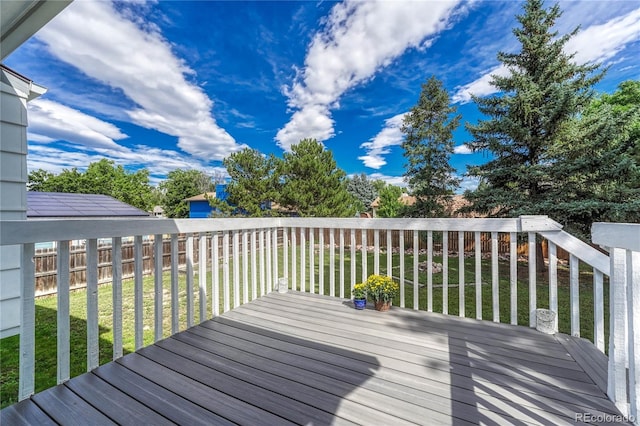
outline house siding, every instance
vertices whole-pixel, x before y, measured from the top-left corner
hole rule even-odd
[[[0,195],[0,220],[26,220],[26,192],[27,170],[26,158],[27,150],[27,140],[26,136],[27,118],[26,104],[29,91],[28,84],[15,78],[4,71],[0,69],[0,103],[2,110],[0,117]],[[21,267],[20,245],[0,247],[0,338],[18,334],[20,325]]]

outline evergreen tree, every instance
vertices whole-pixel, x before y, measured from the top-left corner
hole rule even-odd
[[[372,202],[378,197],[378,193],[372,181],[368,180],[366,174],[363,173],[354,175],[347,183],[347,189],[351,195],[355,197],[361,204],[358,208],[359,211],[367,211],[370,207]]]
[[[480,111],[489,118],[467,127],[474,140],[467,145],[474,151],[490,151],[492,159],[484,165],[469,167],[468,174],[477,177],[484,183],[477,190],[464,195],[473,203],[467,210],[489,213],[500,216],[516,216],[524,214],[548,214],[547,206],[557,200],[558,193],[553,187],[563,182],[555,182],[550,169],[555,165],[551,150],[569,131],[573,120],[588,104],[593,95],[592,86],[603,77],[603,73],[597,72],[598,65],[580,65],[574,63],[572,54],[566,54],[563,50],[569,39],[577,33],[578,29],[560,37],[553,29],[556,20],[562,15],[558,5],[545,9],[542,0],[528,0],[524,6],[524,14],[516,16],[521,26],[512,31],[522,46],[518,53],[499,53],[498,58],[509,72],[506,76],[493,75],[492,84],[500,93],[486,98],[473,97]]]
[[[551,174],[554,182],[563,182],[553,187],[551,197],[541,206],[555,219],[562,223],[568,231],[588,239],[592,223],[597,221],[640,222],[640,163],[637,154],[640,143],[640,85],[635,82],[623,82],[614,94],[602,96],[591,103],[584,113],[575,119],[567,137],[552,150],[554,158]]]
[[[283,159],[280,163],[280,172],[282,184],[280,203],[304,217],[347,217],[355,214],[355,201],[346,189],[346,173],[338,167],[331,152],[324,149],[323,145],[314,139],[303,139],[298,144],[291,147],[291,152],[285,153]]]
[[[267,203],[275,199],[278,179],[275,171],[277,162],[273,156],[266,157],[256,150],[248,148],[232,154],[224,160],[224,164],[231,179],[227,187],[228,196],[227,201],[231,204],[246,212],[251,216],[258,217],[270,213],[265,207]]]
[[[455,115],[456,108],[450,105],[449,96],[442,84],[438,79],[432,76],[422,86],[422,90],[417,104],[404,116],[401,130],[405,136],[402,146],[407,163],[404,176],[411,192],[416,198],[416,203],[408,209],[408,215],[416,217],[438,217],[444,214],[443,204],[452,196],[460,181],[454,175],[455,169],[448,163],[454,147],[453,132],[459,124],[460,115]]]

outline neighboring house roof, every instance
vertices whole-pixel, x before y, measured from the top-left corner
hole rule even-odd
[[[86,217],[150,217],[147,212],[105,195],[43,192],[27,191],[27,218],[36,218],[73,217],[79,218]]]
[[[187,202],[194,201],[207,201],[212,198],[216,198],[216,193],[214,192],[207,192],[182,200]]]
[[[445,213],[449,217],[463,218],[482,217],[487,217],[489,215],[472,212],[463,214],[458,212],[461,208],[466,207],[471,203],[462,195],[453,195],[444,206]],[[409,206],[414,205],[416,201],[416,197],[404,193],[397,199],[403,204]],[[375,209],[380,207],[380,199],[378,196],[370,206]]]

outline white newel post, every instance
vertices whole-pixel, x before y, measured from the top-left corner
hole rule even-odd
[[[623,415],[635,424],[639,426],[638,410],[640,403],[640,317],[637,310],[640,305],[640,224],[595,223],[592,228],[593,242],[609,248],[610,258],[610,328],[609,347],[608,396],[616,405]]]
[[[628,411],[627,396],[627,370],[628,366],[627,339],[627,287],[626,264],[626,254],[624,249],[612,248],[610,252],[611,264],[610,328],[609,351],[608,388],[607,394],[624,415]]]
[[[46,89],[3,67],[0,72],[0,221],[26,219],[27,145],[26,129],[27,125],[27,102],[44,93]],[[14,246],[0,246],[0,338],[17,334],[20,329],[21,301],[21,250],[19,245]]]

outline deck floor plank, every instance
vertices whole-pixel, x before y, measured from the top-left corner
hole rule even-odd
[[[428,418],[435,422],[439,422],[442,415],[450,416],[453,410],[459,419],[473,422],[477,421],[479,412],[488,418],[492,416],[485,409],[473,407],[478,400],[472,390],[461,389],[456,393],[458,400],[453,402],[446,396],[449,392],[448,385],[434,381],[422,381],[416,386],[408,386],[388,376],[386,380],[371,374],[371,367],[366,365],[366,372],[354,365],[349,368],[342,368],[332,363],[321,363],[316,360],[278,350],[265,350],[265,345],[241,340],[232,336],[204,331],[205,327],[197,327],[174,337],[205,349],[213,353],[225,353],[248,366],[258,365],[263,369],[303,382],[307,381],[315,386],[329,392],[354,385],[359,387],[345,397],[356,403],[368,406],[373,410],[381,406],[401,410],[396,415],[400,417],[406,416],[405,411],[410,411],[416,417],[412,421]],[[574,412],[552,405],[549,410],[544,412],[533,406],[529,408],[533,423],[541,418],[554,419],[558,425],[568,420],[560,416],[569,416]],[[504,416],[510,416],[513,412],[509,400],[486,395],[482,399],[491,402],[492,410]],[[391,403],[387,400],[376,397],[376,393],[406,402],[405,404]],[[336,359],[334,354],[329,360]]]
[[[31,425],[43,425],[41,426],[57,425],[57,423],[41,410],[31,399],[27,399],[4,409],[0,412],[0,425],[10,425],[14,426]]]
[[[322,374],[314,371],[314,366],[291,357],[280,358],[276,356],[261,357],[258,348],[251,353],[230,345],[226,339],[213,339],[208,343],[200,336],[190,337],[183,333],[175,338],[203,349],[212,354],[220,354],[233,357],[238,362],[244,364],[243,371],[256,375],[254,366],[261,371],[278,376],[298,384],[314,388],[324,393],[330,394],[329,401],[335,405],[336,398],[342,400],[339,412],[350,420],[370,422],[384,421],[387,413],[395,417],[386,419],[389,421],[403,419],[418,423],[427,416],[435,422],[443,421],[450,416],[442,414],[448,411],[450,401],[436,394],[431,394],[413,389],[404,389],[392,382],[387,382],[381,386],[376,386],[371,382],[375,377],[368,374],[350,374],[337,378],[332,374]],[[282,384],[282,388],[294,390],[295,385]],[[279,380],[266,379],[278,386]],[[300,389],[293,395],[300,399]],[[308,402],[317,406],[317,400]],[[468,415],[470,421],[474,418]],[[377,412],[383,408],[384,412]],[[313,395],[314,391],[308,391]]]
[[[167,367],[139,354],[135,353],[122,358],[118,362],[140,375],[170,391],[175,395],[181,395],[203,408],[209,411],[209,415],[214,418],[215,424],[248,423],[259,421],[267,421],[273,423],[280,422],[288,424],[283,418],[275,416],[263,410],[258,410],[227,393],[221,392],[213,386],[208,386],[190,377],[181,374]]]
[[[231,423],[219,415],[214,413],[187,399],[187,395],[178,395],[123,366],[118,362],[104,365],[93,371],[95,374],[121,391],[128,394],[131,399],[143,404],[174,422],[178,424],[199,425],[227,425]],[[181,385],[184,391],[189,391],[188,382]]]
[[[40,393],[35,394],[32,399],[44,412],[59,424],[83,426],[88,424],[105,425],[113,425],[117,424],[88,403],[73,392],[64,385],[60,385],[46,390]]]
[[[180,374],[200,381],[207,386],[223,390],[234,398],[259,407],[280,417],[289,419],[298,424],[328,424],[334,422],[341,424],[354,424],[346,419],[335,418],[331,412],[339,402],[339,398],[332,398],[286,380],[274,376],[268,377],[257,369],[243,369],[233,365],[233,363],[220,360],[213,356],[208,358],[195,348],[191,350],[179,347],[174,343],[171,347],[177,351],[183,350],[182,356],[170,351],[159,345],[147,348],[140,353],[144,356],[167,367],[174,368]]]
[[[580,412],[586,408],[606,411],[612,407],[608,400],[588,395],[577,397],[568,394],[562,390],[530,383],[526,388],[517,381],[489,381],[476,375],[465,376],[457,375],[452,379],[453,375],[448,372],[424,366],[423,371],[414,370],[411,365],[404,369],[390,368],[384,357],[377,357],[381,367],[374,378],[382,382],[382,387],[386,389],[388,383],[399,383],[411,392],[415,390],[423,390],[433,382],[434,387],[449,386],[454,382],[456,387],[472,393],[478,392],[489,398],[497,398],[522,404],[535,406],[541,403],[547,406],[554,407],[561,412]],[[293,343],[285,336],[267,332],[261,332],[247,324],[221,318],[216,321],[210,321],[188,331],[206,338],[212,338],[204,329],[218,331],[229,338],[255,345],[257,353],[267,358],[283,358],[274,354],[279,353],[285,354],[284,362],[294,363],[296,359],[302,359],[307,369],[348,381],[352,375],[367,376],[376,366],[342,355],[339,351],[327,352],[315,348],[310,343],[306,346]],[[365,385],[377,382],[371,379]],[[233,346],[246,350],[246,346]],[[543,396],[545,390],[550,396]],[[230,344],[228,338],[224,344]]]
[[[127,425],[136,426],[141,424],[166,425],[171,425],[175,424],[143,404],[135,400],[133,400],[126,394],[104,381],[94,374],[83,374],[67,382],[66,386],[90,404],[97,408],[115,422],[121,425]]]
[[[607,357],[588,341],[577,337],[562,334],[556,336],[559,342],[563,345],[584,371],[588,371],[591,378],[603,393],[607,391],[608,374],[607,369]]]
[[[304,333],[303,335],[330,345],[334,344],[349,347],[353,338],[360,341],[359,348],[363,351],[376,355],[383,355],[400,360],[404,360],[419,364],[423,363],[425,357],[429,358],[431,363],[437,363],[446,368],[471,369],[482,371],[486,374],[501,374],[533,380],[543,380],[547,384],[598,395],[602,392],[594,385],[589,377],[582,371],[555,369],[541,362],[534,366],[519,364],[517,369],[513,369],[513,364],[503,361],[501,364],[498,358],[494,361],[484,360],[470,353],[466,356],[436,349],[420,347],[396,341],[387,346],[380,344],[382,340],[375,337],[361,335],[353,332],[347,328],[334,328],[315,322],[308,322],[305,317],[293,317],[285,313],[252,306],[251,308],[241,307],[229,312],[229,318],[236,319],[242,316],[254,317],[257,323],[263,323],[268,322],[272,328],[284,333]],[[442,342],[442,346],[446,347],[446,343]]]
[[[386,313],[354,310],[349,300],[295,292],[270,294],[189,329],[3,410],[0,414],[3,424],[179,424],[195,425],[378,424],[551,424],[564,425],[577,424],[576,413],[620,414],[601,389],[606,382],[606,356],[591,352],[589,344],[565,335],[546,335],[529,328],[396,308]]]
[[[567,359],[567,351],[558,349],[557,342],[550,348],[546,348],[536,345],[536,352],[531,352],[531,346],[515,345],[498,340],[497,344],[492,334],[478,332],[471,335],[450,330],[445,333],[438,333],[427,324],[418,324],[414,327],[409,328],[405,322],[393,316],[382,317],[374,312],[363,312],[362,318],[358,318],[343,312],[329,312],[325,309],[309,307],[305,308],[306,318],[319,320],[323,323],[339,318],[341,324],[350,330],[357,331],[358,334],[368,334],[409,343],[420,346],[432,347],[441,343],[446,339],[447,348],[451,351],[459,347],[461,352],[465,353],[470,349],[493,359],[497,356],[537,362],[542,354],[552,365],[565,369],[582,370],[575,362]],[[261,306],[270,306],[272,310],[275,304],[282,311],[295,313],[299,305],[283,303],[283,300],[271,297],[255,302]],[[375,324],[385,326],[390,330],[386,332],[371,327]],[[423,333],[417,335],[416,331],[429,329],[429,334]]]

